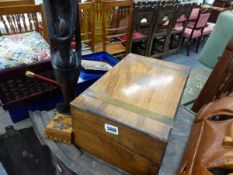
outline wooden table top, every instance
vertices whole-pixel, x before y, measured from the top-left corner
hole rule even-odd
[[[80,109],[94,113],[98,115],[136,129],[157,138],[167,141],[170,130],[173,124],[173,120],[187,79],[190,71],[188,67],[176,64],[155,59],[134,54],[129,54],[111,70],[89,88],[72,102],[71,105]]]

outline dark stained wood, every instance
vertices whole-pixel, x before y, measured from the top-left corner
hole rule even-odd
[[[170,131],[173,124],[173,119],[175,115],[184,86],[190,70],[186,67],[171,63],[161,61],[133,54],[129,54],[116,66],[93,85],[78,97],[71,103],[71,111],[72,115],[75,144],[81,148],[131,173],[138,174],[153,174],[157,172],[163,156]],[[105,124],[109,124],[117,127],[119,131],[119,135],[112,134],[105,131]]]
[[[174,19],[176,12],[177,9],[178,11],[178,5],[170,4],[165,4],[167,5],[162,5],[158,7],[158,9],[155,8],[154,15],[153,14],[154,18],[153,23],[154,25],[149,37],[150,38],[149,45],[147,48],[147,56],[156,57],[164,57],[166,53],[166,50],[168,46],[170,38],[170,34],[172,27],[174,23]]]
[[[54,72],[55,77],[59,84],[64,98],[64,102],[58,108],[61,113],[69,111],[70,105],[69,103],[76,97],[76,88],[80,72],[81,66],[81,46],[80,25],[78,9],[79,5],[78,5],[77,1],[70,0],[64,1],[54,1],[44,0],[43,6],[44,4],[45,11],[47,18],[46,22],[48,27],[49,37],[50,50],[51,54],[51,62]],[[73,49],[71,46],[72,39],[75,39],[76,46]]]
[[[146,42],[148,46],[149,40],[149,34],[153,27],[153,21],[154,9],[158,7],[154,6],[158,4],[154,0],[153,4],[149,4],[149,1],[148,4],[140,3],[140,2],[134,5],[133,12],[133,18],[132,22],[131,35],[130,46],[129,51],[131,52],[134,50],[136,50],[135,45],[134,43],[143,42],[147,41]],[[133,35],[135,32],[139,33],[143,36],[139,37],[133,37]],[[146,50],[145,48],[144,55],[146,55]],[[143,21],[144,19],[144,23]]]
[[[57,87],[40,81],[36,79],[30,79],[25,76],[25,72],[30,70],[31,71],[35,73],[40,74],[53,79],[54,77],[51,72],[52,68],[50,61],[43,61],[45,62],[41,62],[28,65],[23,65],[3,70],[0,71],[0,77],[1,75],[0,82],[1,88],[0,92],[0,96],[3,107],[6,110],[14,109],[14,107],[32,102],[34,100],[42,99],[45,97],[50,97],[53,95],[58,93],[59,91]],[[28,87],[28,91],[30,95],[24,95],[26,94],[22,92],[24,87]],[[39,90],[33,90],[37,88],[33,88],[35,87],[44,87],[46,84],[47,88],[37,91]],[[14,83],[14,87],[10,85],[11,82]]]
[[[178,53],[178,52],[180,49],[182,43],[183,35],[185,29],[189,21],[189,18],[192,10],[195,5],[196,7],[196,4],[180,4],[177,9],[175,13],[174,20],[173,18],[174,23],[170,32],[170,40],[169,47],[165,48],[165,51],[171,53]],[[173,48],[173,41],[175,37],[176,35],[178,39],[177,42],[177,43]],[[179,26],[177,29],[176,26]]]
[[[189,23],[187,27],[187,29],[188,27],[191,31],[190,35],[187,36],[188,41],[187,44],[187,56],[189,56],[190,48],[191,45],[193,41],[193,39],[196,39],[197,40],[196,49],[196,53],[198,53],[198,50],[201,39],[204,35],[203,32],[205,28],[207,25],[208,20],[210,15],[210,11],[208,9],[206,10],[199,11],[198,17],[197,18],[193,25],[189,26]],[[196,31],[200,31],[200,34],[196,36],[195,37],[195,33]]]
[[[231,94],[233,90],[233,37],[230,42],[228,44],[222,55],[223,56],[220,56],[219,60],[208,79],[199,95],[192,108],[193,111],[198,112],[201,107],[206,104],[214,100],[227,96]]]

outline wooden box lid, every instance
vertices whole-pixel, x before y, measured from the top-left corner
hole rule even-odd
[[[170,130],[173,124],[173,120],[189,73],[189,67],[184,66],[159,60],[133,54],[129,54],[111,70],[78,97],[71,102],[71,106],[88,112],[94,113],[102,117],[112,120],[121,124],[150,135],[163,141],[167,141]]]

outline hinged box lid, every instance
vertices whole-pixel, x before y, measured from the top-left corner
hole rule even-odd
[[[133,54],[129,54],[111,70],[78,97],[71,103],[72,106],[98,115],[101,117],[107,118],[121,124],[150,135],[166,142],[168,138],[175,114],[190,70],[188,67],[155,59]]]

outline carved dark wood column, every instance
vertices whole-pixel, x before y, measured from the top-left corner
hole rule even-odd
[[[76,86],[80,71],[81,58],[81,54],[80,50],[81,46],[80,41],[79,16],[78,11],[78,5],[77,0],[44,0],[44,5],[48,30],[50,47],[51,55],[51,62],[54,70],[55,76],[60,85],[64,98],[64,104],[62,108],[66,111],[69,111],[69,105],[70,101],[74,99],[76,95]],[[74,51],[71,47],[71,42],[75,36],[76,43],[76,48]]]

